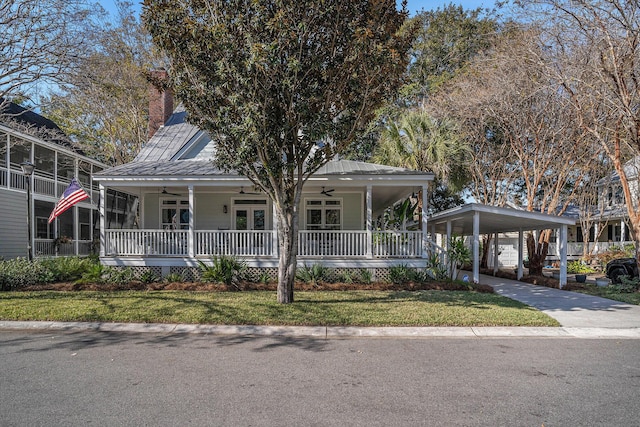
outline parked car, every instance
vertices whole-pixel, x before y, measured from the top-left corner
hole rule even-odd
[[[636,278],[640,277],[639,272],[638,264],[636,258],[620,258],[609,261],[606,266],[606,277],[610,279],[614,284],[621,283],[620,276],[628,276],[631,278]]]

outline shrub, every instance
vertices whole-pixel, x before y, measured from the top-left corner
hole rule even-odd
[[[296,277],[303,282],[312,284],[314,286],[318,286],[319,282],[327,281],[331,273],[330,269],[320,264],[315,264],[309,267],[305,264],[302,268],[298,270]]]
[[[587,274],[592,273],[595,271],[590,266],[586,265],[583,261],[577,260],[569,263],[567,267],[567,272],[571,274]]]
[[[164,275],[163,281],[166,283],[180,283],[185,281],[184,277],[181,274],[177,273],[171,273],[165,276]]]
[[[405,284],[416,280],[416,270],[404,264],[401,264],[396,266],[392,266],[389,270],[389,274],[391,282],[397,284]]]
[[[201,261],[198,261],[202,272],[202,279],[205,281],[211,281],[220,283],[224,283],[228,287],[234,286],[237,290],[238,288],[237,283],[242,273],[246,268],[246,263],[230,256],[214,256],[212,259],[212,266],[207,265]]]
[[[16,288],[50,282],[51,280],[51,273],[39,260],[29,261],[24,258],[16,258],[4,261],[0,261],[0,290],[11,290]]]
[[[84,273],[88,271],[91,265],[98,263],[92,259],[76,257],[59,257],[55,258],[44,259],[40,262],[50,271],[52,282],[65,281],[72,281],[80,279]]]
[[[609,285],[617,291],[621,293],[630,293],[637,292],[640,288],[640,278],[632,278],[626,275],[619,277],[621,283]]]
[[[358,270],[359,282],[365,284],[370,284],[372,281],[372,273],[369,269],[363,268],[362,268]]]
[[[153,283],[157,282],[159,280],[157,276],[151,271],[147,270],[140,275],[139,280],[144,283],[146,284]]]
[[[431,278],[437,280],[443,280],[448,278],[447,270],[446,266],[442,263],[439,255],[434,253],[429,257],[427,258],[426,269],[426,274]]]

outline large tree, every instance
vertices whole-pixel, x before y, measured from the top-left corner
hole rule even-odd
[[[84,152],[108,164],[122,164],[132,160],[147,140],[149,82],[147,78],[148,71],[163,65],[161,56],[156,54],[151,42],[151,37],[142,24],[136,17],[130,2],[116,0],[117,14],[114,19],[106,16],[100,31],[93,32],[91,48],[75,73],[69,77],[69,82],[55,90],[43,107],[43,112],[60,126]]]
[[[93,32],[92,19],[93,7],[85,0],[1,0],[0,8],[0,108],[13,97],[27,98],[36,102],[40,91],[45,91],[48,86],[67,81],[69,75],[76,71],[88,47],[88,36]]]
[[[406,4],[397,12],[395,0],[313,0],[302,2],[295,0],[182,0],[144,0],[143,18],[156,44],[164,50],[170,59],[170,83],[185,106],[193,123],[208,132],[217,143],[216,164],[224,169],[233,169],[247,177],[273,199],[277,220],[279,249],[278,302],[292,303],[296,268],[299,221],[299,205],[304,184],[311,175],[351,143],[373,117],[375,109],[397,89],[408,62],[407,55],[411,39],[411,31],[401,31],[407,15]]]
[[[511,28],[491,52],[476,59],[477,66],[455,81],[447,97],[448,110],[473,129],[480,128],[487,143],[493,145],[492,153],[499,156],[492,161],[477,163],[489,169],[479,176],[493,177],[496,181],[484,183],[486,192],[517,192],[524,209],[552,214],[562,214],[573,200],[574,193],[586,176],[587,167],[592,160],[594,152],[585,133],[575,126],[576,116],[563,92],[561,82],[546,79],[547,66],[546,49],[537,28]],[[527,239],[531,274],[540,274],[547,254],[551,230],[545,230],[536,237],[531,233]],[[498,164],[503,166],[497,176],[491,172]],[[500,195],[494,194],[492,198],[497,199]]]
[[[534,10],[544,27],[553,66],[549,69],[551,78],[561,82],[566,93],[570,96],[577,115],[576,123],[596,140],[613,165],[623,191],[630,223],[636,242],[636,256],[640,261],[640,186],[632,184],[633,176],[639,177],[638,162],[628,160],[640,155],[640,3],[636,0],[521,0],[528,15]]]

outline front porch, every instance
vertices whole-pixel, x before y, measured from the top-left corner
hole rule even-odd
[[[103,260],[108,264],[127,264],[126,259],[151,258],[157,263],[165,264],[184,263],[185,258],[206,260],[214,256],[231,256],[243,259],[249,264],[257,266],[277,263],[278,256],[277,233],[272,230],[163,230],[151,229],[135,230],[109,229],[105,231],[105,239]],[[419,260],[424,264],[423,258],[434,252],[439,253],[443,251],[421,231],[383,231],[349,230],[332,231],[324,230],[301,230],[298,235],[298,257],[302,262],[321,261],[325,264],[342,264],[346,261],[387,260]]]

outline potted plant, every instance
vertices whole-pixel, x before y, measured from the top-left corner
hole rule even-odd
[[[55,249],[57,250],[59,249],[61,245],[70,243],[72,242],[72,238],[62,235],[53,240],[53,244]]]
[[[581,283],[586,283],[587,274],[595,272],[590,266],[589,266],[581,260],[576,260],[568,264],[567,271],[568,273],[575,274],[575,278],[576,282]]]

